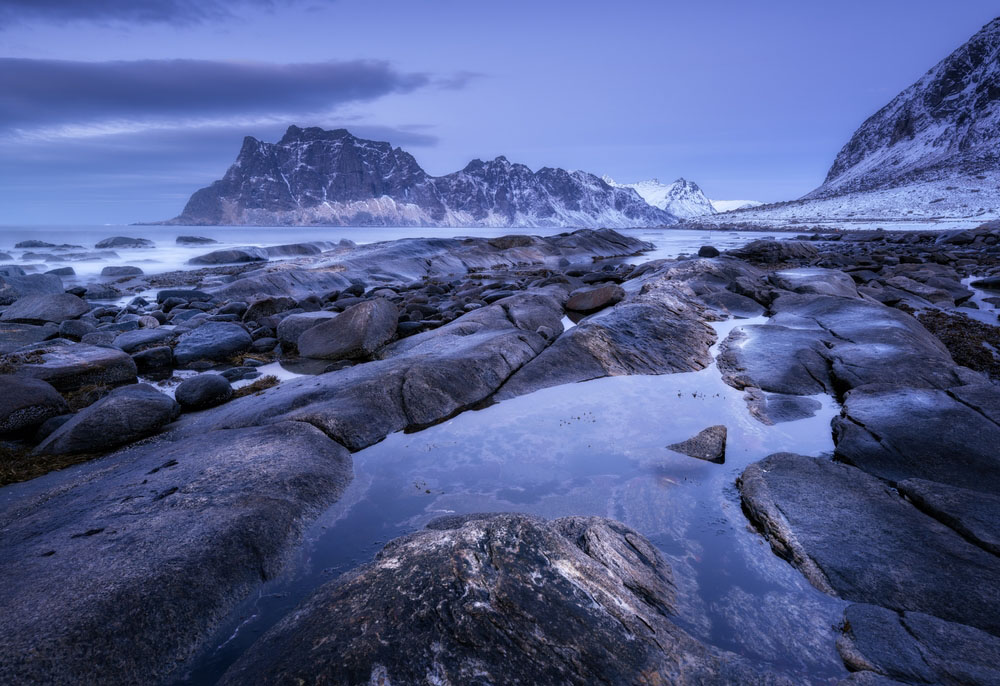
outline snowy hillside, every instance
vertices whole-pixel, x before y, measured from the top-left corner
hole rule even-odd
[[[765,204],[761,202],[753,200],[711,200],[710,202],[717,213],[723,213],[741,209],[756,207]]]
[[[628,184],[619,184],[608,176],[603,176],[603,180],[612,187],[633,189],[649,204],[660,209],[665,210],[678,217],[685,218],[714,214],[716,211],[712,203],[697,185],[682,178],[678,179],[670,184],[663,184],[657,178]]]

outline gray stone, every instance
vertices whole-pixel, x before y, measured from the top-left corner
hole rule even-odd
[[[812,417],[822,408],[822,404],[814,398],[781,394],[767,393],[755,388],[747,388],[744,396],[751,414],[763,423],[770,425]]]
[[[963,539],[956,532],[912,506],[880,480],[856,468],[827,460],[779,453],[747,467],[738,483],[745,513],[769,541],[773,550],[798,568],[818,588],[853,602],[876,604],[899,611],[923,612],[995,633],[1000,632],[1000,559]]]
[[[737,249],[727,251],[727,255],[733,256],[754,263],[774,264],[795,261],[808,260],[817,256],[819,248],[808,242],[792,240],[774,240],[764,239],[751,242]]]
[[[96,326],[92,322],[79,319],[70,319],[61,322],[58,329],[59,336],[75,340],[79,340],[89,333],[96,331]]]
[[[393,683],[492,684],[740,684],[791,683],[756,671],[737,656],[705,647],[672,622],[676,601],[670,569],[650,542],[624,525],[607,519],[572,517],[549,522],[515,513],[442,518],[431,522],[428,529],[388,543],[373,562],[326,585],[263,636],[224,676],[220,684],[322,683],[327,684]]]
[[[0,434],[9,434],[37,428],[48,419],[68,412],[68,407],[59,392],[44,380],[4,374],[0,376]]]
[[[130,237],[118,236],[102,240],[95,245],[95,249],[134,248],[150,248],[155,247],[155,243],[148,239],[136,238]]]
[[[203,291],[187,289],[166,289],[158,292],[156,298],[157,303],[163,304],[170,299],[178,299],[183,302],[208,301],[212,300],[212,295]]]
[[[320,310],[318,311],[293,314],[283,318],[277,326],[277,338],[285,351],[297,351],[297,343],[300,336],[309,329],[325,321],[336,317],[338,313]]]
[[[89,311],[92,307],[79,297],[66,293],[58,294],[28,295],[17,300],[6,309],[0,317],[0,321],[20,323],[41,324],[48,322],[58,323],[70,319],[74,319]]]
[[[242,316],[244,321],[254,321],[259,322],[264,318],[294,308],[296,304],[294,299],[284,296],[266,296],[254,300],[249,305]]]
[[[0,322],[0,355],[13,352],[22,347],[47,340],[58,334],[58,328],[51,324],[43,326],[24,324]]]
[[[86,386],[116,386],[136,382],[136,367],[129,355],[115,348],[100,347],[83,343],[76,344],[60,340],[55,340],[30,346],[7,356],[6,361],[16,375],[42,379],[64,393],[76,391]]]
[[[587,313],[597,311],[620,302],[625,296],[625,291],[617,285],[606,285],[577,292],[572,294],[566,304],[566,309],[577,312]]]
[[[220,374],[206,373],[182,381],[175,390],[175,398],[185,411],[204,409],[218,405],[229,400],[233,394],[233,390],[228,380]]]
[[[814,294],[853,298],[858,297],[858,293],[853,279],[843,272],[831,269],[813,268],[800,268],[773,272],[770,277],[770,281],[776,286],[783,289],[802,294]]]
[[[335,318],[311,327],[301,334],[297,343],[300,354],[304,357],[333,360],[366,358],[370,356],[395,336],[398,314],[396,306],[389,301],[381,298],[375,298],[350,307]]]
[[[734,388],[741,389],[751,387],[774,393],[797,395],[811,395],[831,392],[833,387],[826,343],[831,340],[821,331],[769,325],[735,327],[720,346],[717,364],[725,382]]]
[[[753,299],[739,294],[727,291],[706,293],[698,298],[710,307],[738,318],[751,318],[765,314],[765,308]]]
[[[30,295],[55,295],[65,293],[60,277],[50,274],[37,274],[25,275],[22,269],[13,270],[7,267],[0,275],[0,305],[10,305],[20,298]]]
[[[1000,427],[972,408],[957,401],[946,392],[935,390],[876,386],[856,389],[847,395],[841,415],[833,421],[837,458],[881,478],[894,482],[918,478],[978,491],[994,492],[1000,480]],[[993,397],[1000,397],[1000,389],[996,389]]]
[[[113,345],[128,353],[134,353],[150,347],[158,347],[171,342],[179,336],[176,330],[156,328],[142,328],[131,331],[127,331],[119,334],[113,339]]]
[[[921,479],[907,479],[897,484],[897,489],[921,510],[955,530],[971,542],[1000,557],[1000,496],[995,492],[959,488]]]
[[[136,276],[143,275],[143,271],[141,268],[133,266],[107,266],[102,269],[101,274],[102,277],[115,277]]]
[[[264,262],[268,260],[268,254],[264,249],[253,247],[238,248],[219,250],[189,259],[188,263],[194,265],[210,265],[257,262]]]
[[[0,683],[59,683],[126,684],[162,682],[232,608],[263,581],[276,575],[308,520],[339,497],[351,477],[350,454],[316,429],[297,421],[257,428],[213,432],[177,442],[160,442],[134,447],[68,472],[51,474],[38,494],[5,499],[0,505],[0,576]]]
[[[133,384],[118,388],[97,402],[82,410],[43,441],[34,451],[38,454],[63,454],[103,452],[153,434],[176,417],[180,410],[174,399],[146,384]]]
[[[178,364],[183,365],[199,360],[224,361],[248,349],[253,342],[249,333],[238,324],[221,322],[208,322],[191,331],[181,335],[174,350],[175,358]]]
[[[668,449],[695,458],[722,465],[725,461],[727,430],[724,425],[715,425],[701,431],[693,437],[681,442],[667,446]]]
[[[132,359],[136,365],[138,374],[155,379],[169,378],[174,364],[172,347],[164,346],[145,349],[132,355]]]
[[[214,244],[219,242],[217,240],[205,237],[195,236],[178,236],[175,241],[176,244],[181,245],[195,245]]]

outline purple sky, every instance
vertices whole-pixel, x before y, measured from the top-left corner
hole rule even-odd
[[[0,224],[113,223],[162,219],[177,215],[190,193],[220,177],[234,158],[244,134],[275,141],[290,123],[344,128],[405,147],[432,175],[452,172],[472,159],[502,155],[531,167],[556,166],[609,174],[623,183],[655,176],[667,182],[681,175],[699,183],[711,198],[773,201],[798,197],[821,183],[834,156],[860,123],[997,15],[996,1],[884,0],[819,3],[779,0],[768,2],[524,2],[304,0],[0,0]]]

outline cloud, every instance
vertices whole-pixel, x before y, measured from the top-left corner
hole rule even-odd
[[[163,23],[182,25],[229,19],[239,16],[241,11],[256,7],[270,10],[282,5],[295,4],[297,0],[0,0],[0,27],[24,21],[40,20],[45,22],[62,23],[78,21],[90,21],[150,24]]]
[[[428,74],[399,72],[386,62],[369,60],[288,64],[194,60],[155,60],[88,62],[13,58],[0,58],[0,135],[8,138],[31,139],[78,138],[154,130],[266,125],[328,117],[341,105],[372,100],[390,94],[408,92],[433,83]]]

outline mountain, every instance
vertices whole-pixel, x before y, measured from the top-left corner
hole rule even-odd
[[[712,205],[717,213],[723,213],[735,210],[757,207],[765,204],[761,201],[749,200],[711,200]]]
[[[491,161],[473,160],[463,170],[437,178],[426,173],[410,154],[387,143],[357,138],[344,129],[332,130],[291,126],[279,143],[267,143],[247,136],[236,160],[222,179],[194,193],[180,215],[167,223],[201,225],[327,225],[551,227],[598,226],[615,228],[672,224],[678,220],[670,213],[649,205],[633,190],[613,187],[590,173],[545,167],[534,172],[501,156]]]
[[[670,184],[663,184],[656,178],[629,184],[619,184],[606,175],[601,178],[612,187],[633,189],[650,205],[669,212],[681,218],[687,218],[712,214],[716,212],[712,203],[697,185],[682,178],[678,179]]]

